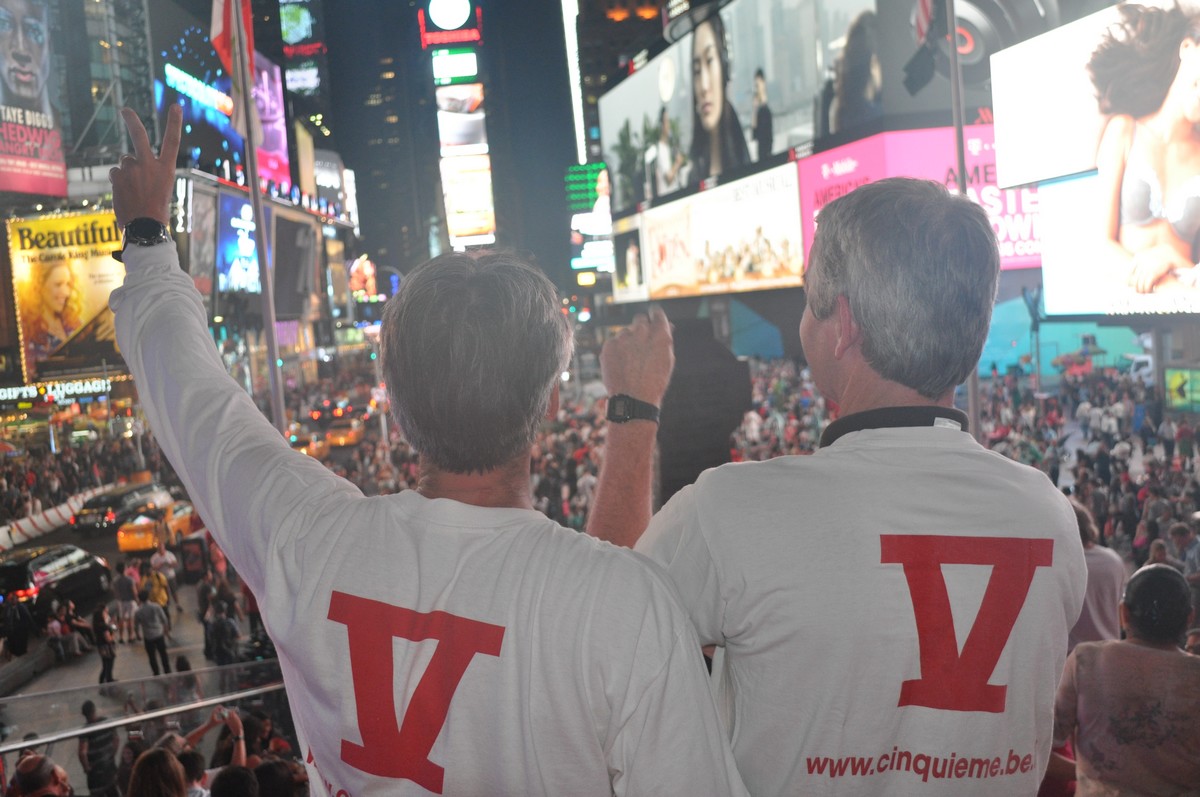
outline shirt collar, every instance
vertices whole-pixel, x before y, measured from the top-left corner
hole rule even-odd
[[[966,432],[968,428],[968,419],[965,413],[957,409],[937,406],[900,406],[874,409],[845,416],[831,423],[821,435],[819,446],[823,448],[832,444],[841,437],[849,433],[869,429],[937,426]]]

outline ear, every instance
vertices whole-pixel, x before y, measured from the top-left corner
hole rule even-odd
[[[1122,601],[1118,607],[1120,628],[1128,632],[1129,628],[1129,612],[1126,604]]]
[[[837,339],[834,353],[835,357],[840,359],[852,347],[858,345],[861,339],[861,329],[854,318],[850,308],[848,298],[844,295],[838,295],[837,300],[836,312],[837,318]]]
[[[547,420],[554,420],[560,408],[560,381],[556,378],[552,389],[546,415]]]

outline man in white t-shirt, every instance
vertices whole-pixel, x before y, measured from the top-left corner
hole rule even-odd
[[[806,277],[807,303],[799,332],[816,387],[843,415],[825,430],[817,453],[709,469],[649,519],[653,430],[630,423],[611,423],[589,531],[645,553],[668,568],[704,644],[724,647],[718,704],[724,709],[740,772],[754,795],[1034,795],[1048,762],[1055,692],[1065,659],[1068,632],[1079,614],[1086,578],[1079,533],[1069,504],[1042,473],[986,450],[967,432],[965,415],[953,406],[954,390],[978,364],[996,291],[999,260],[993,229],[981,207],[933,182],[891,179],[869,184],[823,207]],[[654,347],[630,331],[608,341],[600,360],[609,392],[655,405],[667,384]]]
[[[371,499],[313,459],[292,450],[227,373],[209,335],[203,305],[166,232],[182,114],[172,105],[159,159],[132,110],[122,111],[136,148],[111,173],[116,220],[125,228],[126,283],[111,296],[119,342],[158,440],[230,561],[258,598],[266,630],[275,641],[312,790],[321,795],[536,794],[744,794],[709,691],[695,633],[662,570],[644,558],[565,529],[532,510],[528,467],[538,422],[557,413],[559,379],[571,356],[571,335],[554,287],[541,272],[509,257],[450,255],[410,271],[381,324],[382,361],[393,414],[421,460],[418,488]]]
[[[159,540],[158,546],[155,553],[151,555],[149,562],[152,570],[161,573],[167,582],[171,599],[174,603],[178,612],[182,612],[183,608],[179,601],[177,590],[177,571],[178,561],[174,553],[167,549],[166,540]]]

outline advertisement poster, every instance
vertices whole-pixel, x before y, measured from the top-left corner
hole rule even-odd
[[[612,240],[612,221],[610,207],[610,181],[606,167],[602,162],[569,166],[564,180],[568,208],[571,212],[571,252],[570,263],[572,270],[584,270],[593,269],[600,272],[612,272],[614,268],[614,252]]]
[[[67,180],[61,128],[50,98],[56,78],[51,66],[51,55],[54,45],[49,32],[49,4],[32,2],[0,3],[0,88],[0,191],[56,196],[67,196]]]
[[[790,163],[643,213],[641,239],[645,247],[642,257],[651,299],[739,292],[801,286],[803,265],[797,171]]]
[[[161,125],[165,123],[167,108],[178,104],[183,112],[184,132],[180,146],[179,165],[204,171],[241,184],[245,179],[244,140],[233,126],[232,78],[223,68],[209,40],[207,25],[189,14],[169,0],[156,0],[150,19],[151,36],[155,58],[154,100]],[[275,183],[285,195],[290,189],[291,181],[281,72],[278,66],[256,49],[254,83],[252,93],[265,138],[258,148],[260,179]]]
[[[281,0],[279,5],[280,25],[286,62],[286,86],[289,91],[307,97],[321,96],[323,86],[327,81],[327,47],[325,43],[322,0]]]
[[[190,195],[190,233],[188,237],[189,250],[188,257],[188,272],[193,278],[197,289],[204,298],[207,309],[211,302],[216,255],[217,219],[217,192],[197,186],[193,184]]]
[[[866,183],[887,177],[899,176],[928,179],[945,184],[952,191],[957,192],[958,179],[955,134],[952,128],[887,132],[798,161],[806,252],[811,245],[816,216],[824,205]],[[996,234],[1004,270],[1037,267],[1042,263],[1041,216],[1038,191],[1034,188],[1001,189],[997,186],[995,149],[991,125],[974,125],[965,127],[964,138],[968,196],[986,210]]]
[[[775,156],[815,139],[814,110],[830,110],[822,95],[834,63],[847,46],[848,32],[874,3],[867,0],[827,0],[821,3],[800,3],[793,0],[736,0],[727,3],[691,4],[694,8],[671,23],[686,31],[682,37],[599,98],[602,156],[612,172],[614,217],[635,211],[643,201],[660,202],[671,195],[719,182],[723,184],[779,162]],[[851,104],[843,99],[844,112]]]
[[[226,292],[262,293],[256,247],[257,233],[252,204],[248,196],[221,191],[219,195],[216,246],[216,268],[219,291]],[[265,206],[265,223],[269,226],[271,222],[272,209]],[[270,248],[268,243],[267,258],[270,263]]]
[[[26,383],[42,382],[48,377],[99,370],[107,360],[108,369],[124,367],[117,350],[108,297],[124,278],[125,267],[110,256],[120,245],[120,231],[111,212],[8,220],[8,240],[13,272],[13,284]]]
[[[642,250],[638,225],[639,217],[635,215],[626,217],[613,223],[614,272],[613,281],[613,300],[617,303],[640,301],[649,300],[649,291],[646,283],[642,255]]]

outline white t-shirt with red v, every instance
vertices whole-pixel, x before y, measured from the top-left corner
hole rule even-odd
[[[754,795],[1035,795],[1049,756],[1055,690],[1065,659],[1068,633],[1080,611],[1086,575],[1074,513],[1044,474],[987,451],[961,430],[933,426],[854,430],[814,454],[723,466],[705,473],[658,512],[636,547],[667,568],[704,644],[724,645],[725,667],[718,694],[741,775]]]

